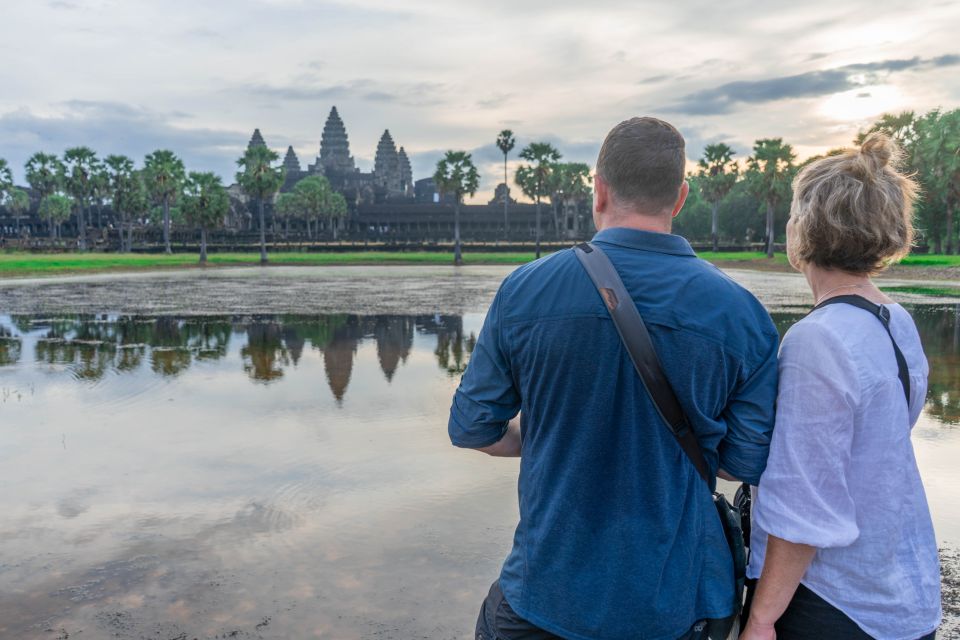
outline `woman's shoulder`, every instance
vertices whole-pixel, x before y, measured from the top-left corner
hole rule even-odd
[[[792,326],[784,337],[780,354],[781,362],[806,362],[814,366],[824,366],[828,363],[845,364],[868,378],[879,371],[877,362],[892,357],[890,338],[879,318],[864,310],[848,304],[832,304],[816,310]],[[890,310],[890,327],[898,345],[906,356],[909,363],[922,359],[922,349],[916,327],[908,311],[897,304],[884,305]]]
[[[783,358],[783,351],[796,351],[801,354],[808,354],[812,351],[835,351],[838,347],[845,351],[846,336],[848,325],[842,313],[837,313],[832,305],[818,310],[806,316],[791,326],[783,337],[781,354]]]

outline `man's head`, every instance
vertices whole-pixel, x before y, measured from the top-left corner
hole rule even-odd
[[[635,117],[620,123],[609,132],[601,148],[597,162],[595,186],[594,219],[598,229],[615,226],[665,225],[668,231],[672,217],[678,213],[685,199],[689,188],[684,178],[686,160],[684,139],[677,129],[668,123],[652,117]]]

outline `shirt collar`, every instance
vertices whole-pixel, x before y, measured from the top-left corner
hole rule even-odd
[[[594,236],[593,241],[606,243],[636,249],[674,255],[695,257],[696,254],[686,239],[677,235],[645,231],[629,228],[615,227],[601,230]]]

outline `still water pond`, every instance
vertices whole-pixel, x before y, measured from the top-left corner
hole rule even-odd
[[[467,638],[481,597],[509,547],[516,518],[516,460],[495,460],[448,446],[445,430],[447,408],[483,320],[483,309],[504,272],[493,271],[465,284],[405,273],[355,292],[367,305],[352,313],[307,298],[291,301],[282,284],[263,285],[262,299],[245,307],[223,292],[240,285],[224,278],[166,280],[162,287],[172,304],[162,313],[134,313],[117,302],[91,313],[90,280],[40,285],[31,292],[0,287],[0,590],[0,638]],[[960,541],[960,505],[955,498],[960,472],[960,315],[956,306],[910,299],[932,367],[927,407],[913,437],[941,542],[954,549]],[[744,277],[764,292],[782,331],[801,316],[802,282],[783,276]],[[157,299],[157,279],[95,281],[105,300]],[[174,302],[196,296],[208,286],[223,296],[222,315],[204,315],[192,304]],[[310,313],[252,313],[269,305],[271,292],[282,310],[297,305]],[[344,273],[317,276],[316,287],[345,287]],[[407,294],[376,314],[377,300],[392,299],[402,279]],[[44,313],[27,313],[18,298],[39,305]]]

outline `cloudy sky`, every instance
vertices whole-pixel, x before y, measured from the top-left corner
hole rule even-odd
[[[568,159],[593,163],[602,138],[612,125],[632,115],[653,114],[675,123],[688,139],[688,157],[694,161],[708,142],[725,141],[745,156],[757,137],[783,137],[803,157],[849,142],[858,130],[882,112],[960,106],[960,3],[953,0],[862,0],[790,2],[585,0],[352,0],[340,2],[313,0],[0,0],[0,156],[8,160],[22,183],[24,160],[37,149],[58,153],[72,145],[88,144],[101,154],[124,153],[138,159],[158,147],[176,150],[192,170],[215,170],[231,183],[234,163],[256,126],[278,152],[292,144],[304,166],[317,156],[322,127],[331,106],[336,105],[347,126],[352,151],[361,169],[370,170],[377,142],[386,127],[411,156],[415,178],[426,177],[445,148],[471,150],[485,178],[478,199],[487,198],[502,175],[502,157],[492,142],[501,128],[513,128],[521,145],[533,140],[551,140]]]

